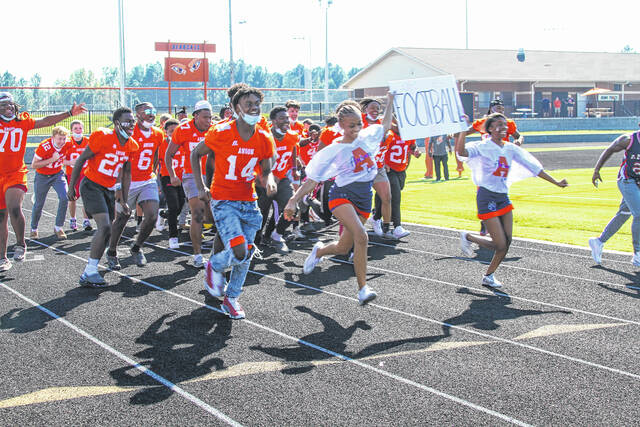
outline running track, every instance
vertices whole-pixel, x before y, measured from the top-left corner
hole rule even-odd
[[[301,275],[301,266],[312,245],[301,244],[286,258],[265,250],[265,260],[255,260],[241,300],[249,319],[233,322],[219,312],[219,302],[206,294],[202,285],[203,273],[187,266],[189,246],[176,251],[166,250],[166,238],[155,231],[145,249],[149,265],[140,269],[129,262],[126,240],[121,246],[123,271],[105,273],[111,287],[100,291],[76,286],[88,255],[90,233],[77,232],[63,243],[48,235],[53,226],[52,214],[44,213],[40,227],[42,239],[30,242],[28,260],[0,276],[0,378],[0,425],[75,424],[162,425],[166,424],[317,425],[489,425],[516,424],[629,425],[638,423],[640,391],[640,308],[640,278],[627,255],[605,253],[603,267],[596,267],[585,249],[516,240],[497,276],[506,284],[501,294],[478,285],[490,254],[480,250],[472,260],[461,256],[455,231],[408,225],[413,234],[396,244],[372,238],[369,251],[369,284],[380,294],[374,305],[358,307],[352,267],[344,259],[326,260],[309,276]],[[336,227],[319,231],[322,240],[335,237]],[[55,195],[51,193],[45,210],[55,212]]]

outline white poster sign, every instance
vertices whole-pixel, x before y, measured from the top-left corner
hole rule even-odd
[[[436,77],[393,81],[389,82],[390,91],[395,92],[394,107],[402,140],[409,140],[459,132],[467,130],[469,126],[463,116],[465,114],[456,83],[455,77],[450,75]]]

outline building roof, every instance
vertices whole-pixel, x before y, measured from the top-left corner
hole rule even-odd
[[[545,51],[525,50],[526,61],[520,62],[516,59],[517,50],[475,49],[452,49],[399,47],[390,49],[346,82],[342,87],[350,89],[359,88],[357,81],[366,73],[371,72],[374,67],[392,56],[400,55],[418,63],[433,72],[444,74],[452,74],[459,80],[490,82],[613,82],[640,81],[640,54],[632,53],[580,52]],[[411,76],[401,77],[402,70],[398,70],[398,79],[409,78]]]

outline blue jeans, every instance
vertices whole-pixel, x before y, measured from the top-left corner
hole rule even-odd
[[[632,232],[632,237],[634,252],[640,252],[640,189],[634,179],[622,179],[618,181],[618,187],[628,208],[633,217],[631,230]]]
[[[56,216],[55,225],[62,228],[64,225],[68,203],[67,194],[68,186],[64,171],[51,175],[47,175],[36,172],[34,182],[34,192],[35,200],[31,218],[31,230],[38,230],[38,225],[49,189],[53,187],[57,194],[59,202]]]
[[[220,252],[211,255],[209,261],[213,269],[218,272],[224,272],[227,268],[232,267],[230,279],[226,291],[226,297],[236,298],[241,294],[243,285],[248,272],[252,256],[255,250],[253,246],[255,235],[262,225],[262,216],[256,202],[212,200],[210,204],[219,236],[225,248]],[[244,259],[236,259],[231,247],[239,243],[245,246],[246,255]],[[248,245],[252,245],[252,249],[248,250]]]

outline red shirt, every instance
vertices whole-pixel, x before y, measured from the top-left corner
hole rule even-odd
[[[291,131],[287,131],[283,138],[280,140],[274,138],[276,149],[277,159],[272,172],[275,177],[279,179],[282,179],[286,177],[288,172],[292,169],[293,165],[292,160],[293,149],[298,146],[300,140],[300,136],[297,132]]]
[[[136,152],[132,154],[130,159],[131,163],[131,181],[135,182],[147,181],[154,178],[153,169],[153,162],[156,151],[164,139],[164,134],[159,128],[152,126],[148,133],[148,136],[145,135],[136,123],[132,138],[138,144],[139,148]]]
[[[88,148],[94,153],[94,156],[87,160],[85,176],[94,182],[107,188],[114,187],[123,164],[127,162],[132,153],[140,148],[133,139],[129,138],[123,147],[112,129],[101,129],[92,133],[89,138]]]
[[[28,172],[24,160],[27,142],[27,135],[28,131],[34,128],[36,120],[32,118],[26,113],[22,113],[21,120],[14,119],[8,122],[0,120],[0,174],[4,175],[15,172]]]
[[[211,197],[216,200],[253,201],[257,199],[253,184],[256,174],[256,168],[260,161],[274,156],[274,142],[270,133],[256,126],[253,136],[247,141],[243,140],[239,135],[235,121],[231,121],[216,126],[207,133],[204,143],[215,153],[215,170],[211,186]]]
[[[184,154],[184,168],[183,173],[193,174],[190,158],[190,154],[197,145],[205,139],[205,135],[209,129],[207,131],[201,132],[195,127],[194,120],[179,125],[175,130],[172,137],[172,142],[180,147],[180,151]],[[202,157],[201,162],[201,171],[204,175],[206,167],[206,157]]]
[[[389,130],[386,140],[387,142],[387,148],[385,158],[385,164],[395,171],[402,172],[408,167],[409,159],[409,155],[408,155],[410,147],[415,144],[415,140],[411,140],[405,141],[401,139],[400,135],[393,132],[394,131]]]
[[[506,142],[509,142],[509,138],[517,131],[517,127],[514,120],[511,119],[507,119],[507,134],[505,138],[502,139]],[[473,129],[474,129],[482,134],[486,134],[487,133],[484,128],[484,125],[486,121],[486,117],[481,119],[478,119],[474,121],[472,125]]]
[[[70,146],[67,152],[66,160],[72,162],[73,166],[66,166],[66,175],[70,177],[72,173],[76,161],[84,150],[87,145],[89,141],[88,137],[83,136],[80,142],[76,141],[72,136],[70,139]],[[83,170],[86,165],[86,161],[84,166],[83,164]]]
[[[328,146],[332,144],[334,140],[342,136],[342,134],[341,133],[334,130],[335,129],[334,127],[328,128],[325,127],[321,132],[319,138],[320,142],[321,142],[325,145],[323,146]]]
[[[310,141],[304,146],[299,147],[298,152],[298,156],[302,162],[305,166],[309,163],[317,151],[319,146],[320,140],[314,142]]]
[[[36,172],[45,175],[53,175],[58,173],[62,170],[63,162],[68,154],[68,153],[71,148],[71,142],[67,139],[64,144],[60,149],[56,149],[52,141],[52,138],[47,138],[39,144],[35,151],[35,155],[40,159],[51,159],[56,151],[60,156],[58,160],[40,168],[36,169]]]

